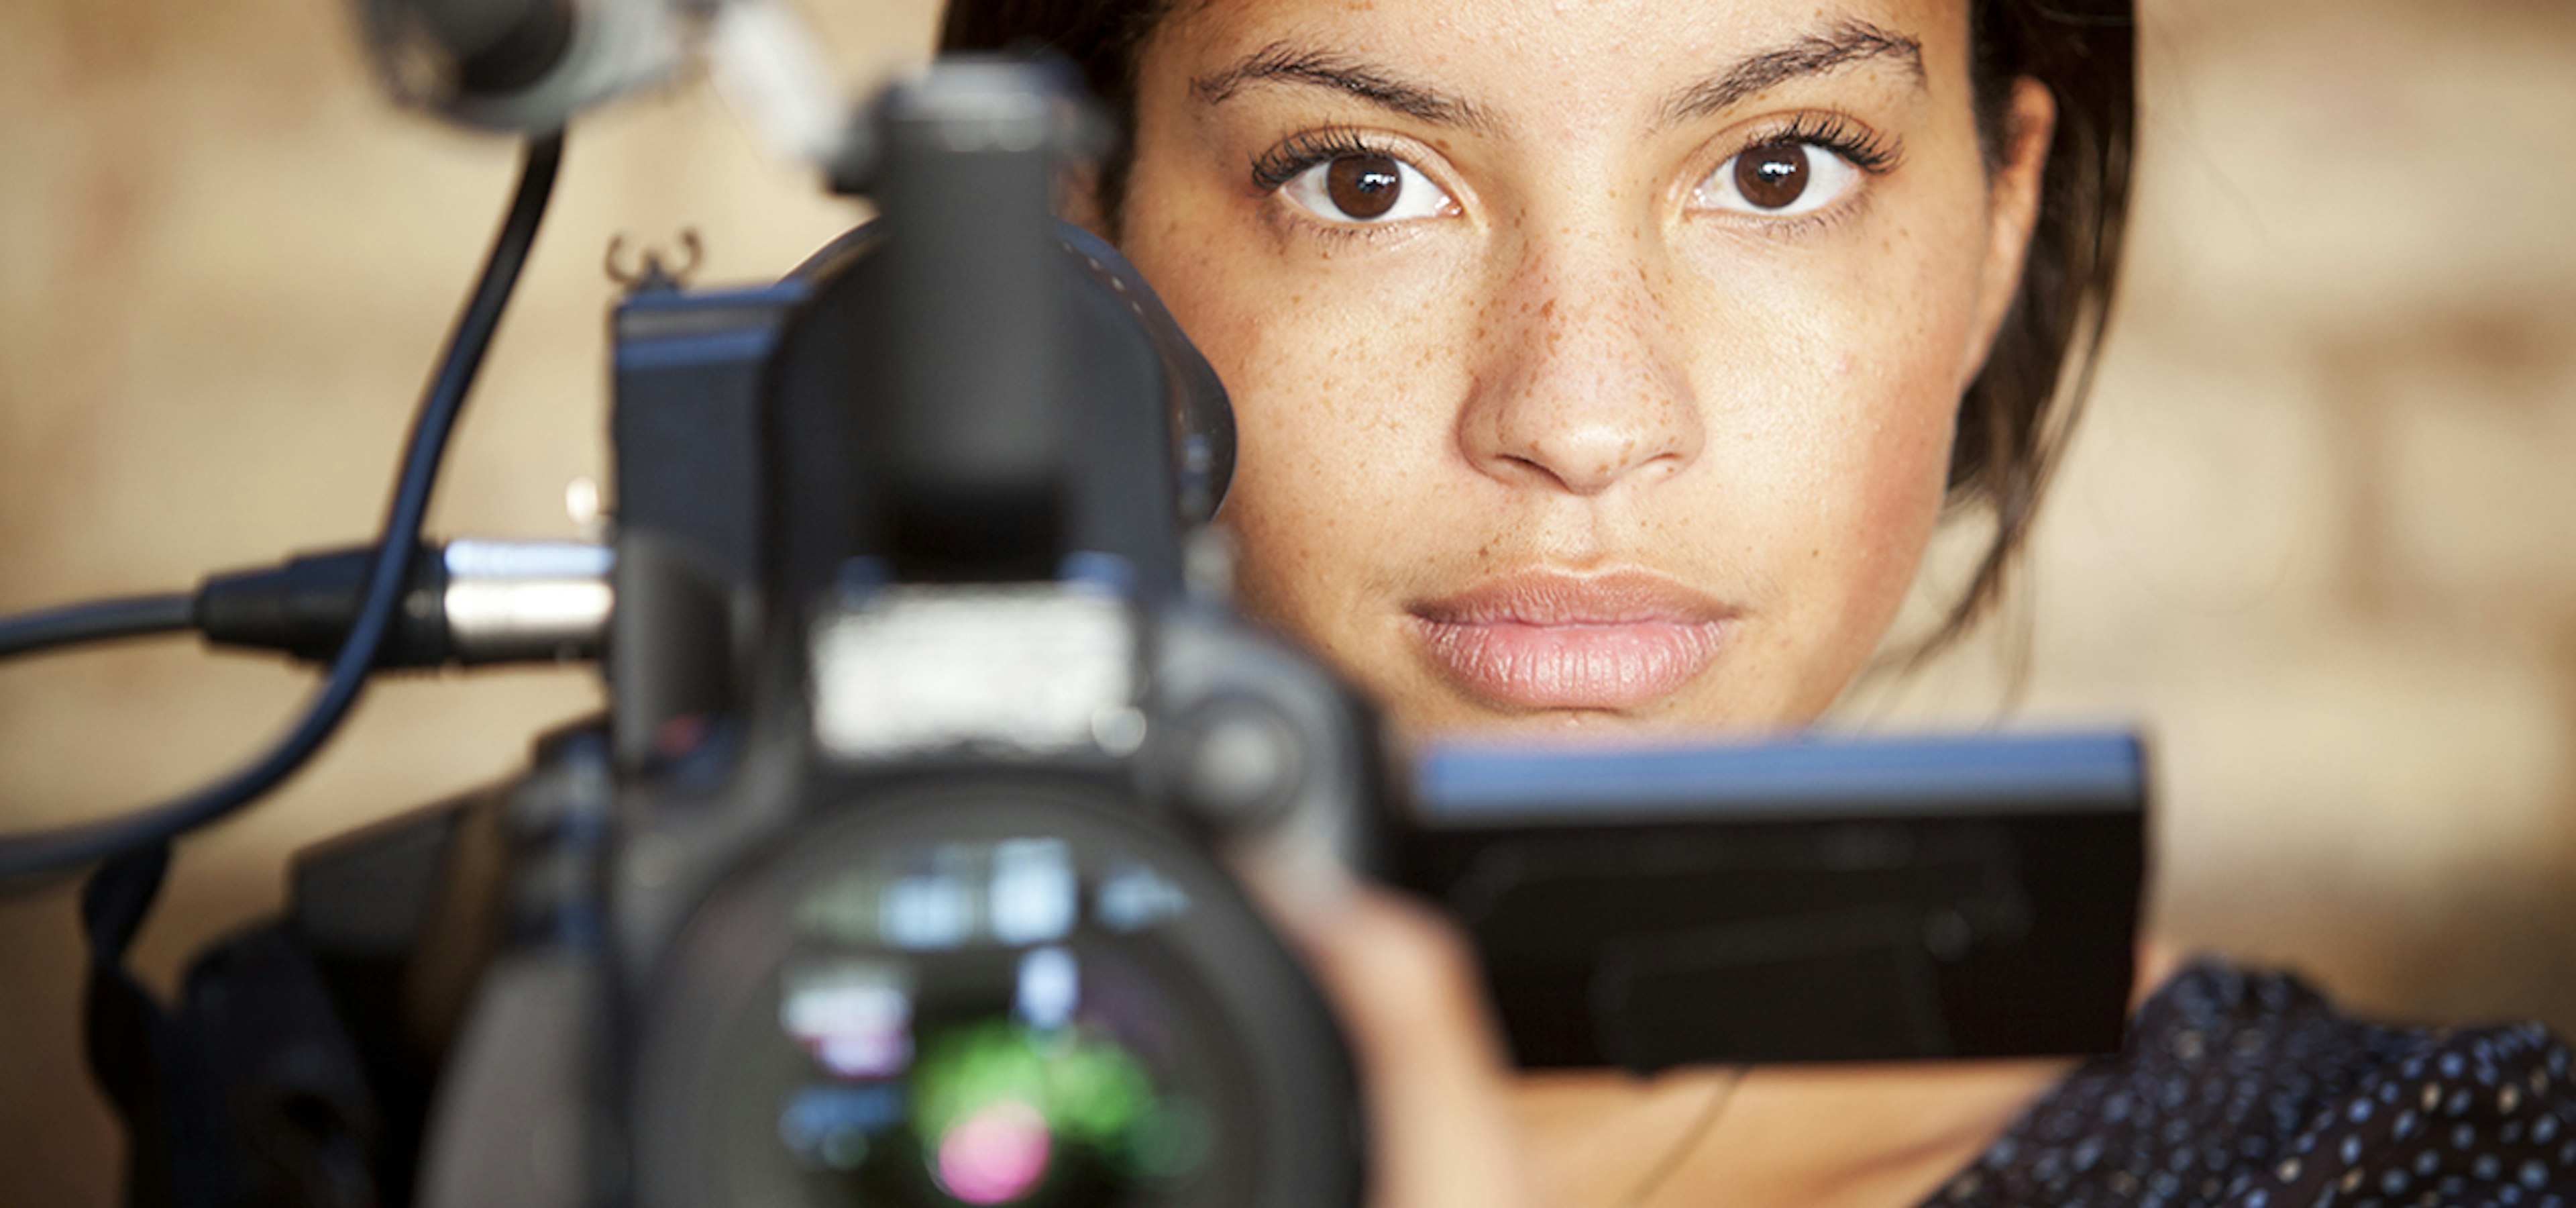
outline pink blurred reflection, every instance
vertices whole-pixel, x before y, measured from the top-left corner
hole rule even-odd
[[[997,1204],[1019,1198],[1035,1188],[1044,1173],[1051,1150],[1051,1133],[1043,1116],[1029,1105],[1012,1100],[985,1106],[951,1128],[938,1144],[937,1171],[940,1183],[951,1195],[972,1204]]]

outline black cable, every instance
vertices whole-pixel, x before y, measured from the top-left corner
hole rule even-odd
[[[194,598],[186,593],[101,600],[8,617],[0,617],[0,659],[67,646],[186,631],[194,627]]]
[[[1750,1068],[1739,1064],[1720,1072],[1720,1081],[1678,1144],[1666,1153],[1618,1202],[1620,1208],[1643,1208],[1685,1165],[1689,1157],[1725,1115]]]
[[[398,605],[448,439],[526,259],[548,203],[559,166],[563,139],[558,131],[529,140],[511,207],[489,252],[479,281],[457,320],[415,420],[384,526],[369,567],[362,611],[300,722],[262,757],[221,780],[166,804],[96,823],[0,840],[0,879],[18,878],[87,864],[115,854],[157,844],[222,818],[264,794],[296,771],[327,741],[361,692]]]

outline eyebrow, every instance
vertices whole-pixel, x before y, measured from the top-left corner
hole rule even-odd
[[[1219,71],[1192,80],[1191,93],[1212,106],[1230,99],[1253,84],[1294,83],[1331,89],[1431,124],[1450,127],[1492,128],[1492,116],[1470,101],[1415,83],[1351,56],[1283,41],[1271,43]],[[1846,18],[1823,30],[1741,60],[1710,80],[1678,92],[1659,109],[1658,127],[1667,127],[1722,111],[1788,80],[1826,74],[1863,62],[1886,59],[1900,63],[1921,87],[1926,81],[1919,40],[1855,18]]]
[[[1385,108],[1436,125],[1452,127],[1491,127],[1490,115],[1471,102],[1413,83],[1345,55],[1299,47],[1284,41],[1273,43],[1218,72],[1193,80],[1192,94],[1211,106],[1229,99],[1247,87],[1258,83],[1281,82],[1313,85],[1340,91]]]
[[[1828,74],[1850,66],[1878,60],[1893,60],[1904,67],[1919,89],[1928,86],[1919,40],[1862,20],[1847,18],[1821,32],[1809,34],[1778,48],[1750,56],[1707,81],[1678,93],[1661,108],[1658,125],[1667,127],[1718,113],[1789,80]]]

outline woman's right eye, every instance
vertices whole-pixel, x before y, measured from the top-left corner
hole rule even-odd
[[[1362,153],[1340,155],[1318,161],[1300,171],[1280,188],[1293,202],[1321,219],[1340,224],[1379,225],[1454,212],[1455,202],[1416,168],[1392,156]]]

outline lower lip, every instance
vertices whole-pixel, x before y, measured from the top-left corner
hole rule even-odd
[[[1419,619],[1415,624],[1429,654],[1455,682],[1494,702],[1530,708],[1615,709],[1642,705],[1671,694],[1706,669],[1719,652],[1723,628],[1720,622],[1666,620],[1589,624],[1534,624],[1518,622],[1460,622]]]

